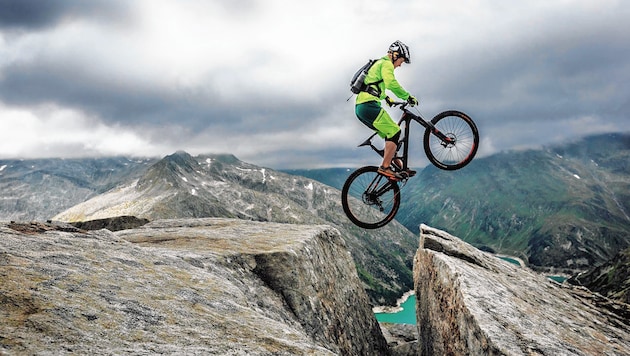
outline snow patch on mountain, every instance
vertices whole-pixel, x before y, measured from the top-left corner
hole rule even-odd
[[[118,188],[79,204],[63,213],[56,216],[53,220],[71,221],[81,221],[89,217],[89,219],[100,219],[118,216],[131,215],[143,216],[151,211],[154,205],[174,195],[174,192],[165,191],[161,194],[153,195],[147,195],[137,189],[138,179],[129,184]]]

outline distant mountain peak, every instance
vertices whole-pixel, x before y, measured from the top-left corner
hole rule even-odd
[[[169,165],[182,167],[183,168],[193,168],[198,166],[198,162],[191,155],[184,151],[178,151],[174,153],[163,158],[162,161]]]

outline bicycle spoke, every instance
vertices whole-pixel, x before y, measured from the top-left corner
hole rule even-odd
[[[352,174],[348,179],[342,191],[342,203],[347,216],[357,225],[366,228],[375,228],[383,226],[393,219],[398,209],[400,203],[399,190],[397,183],[391,182],[383,176],[377,173],[377,167],[363,167]]]
[[[440,168],[449,170],[461,168],[470,162],[474,156],[476,152],[478,144],[478,135],[476,127],[468,117],[461,113],[457,112],[446,112],[437,116],[433,121],[436,130],[447,138],[443,140],[428,130],[425,134],[425,150],[432,163]]]

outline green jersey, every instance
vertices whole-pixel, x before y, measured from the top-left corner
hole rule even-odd
[[[388,56],[384,56],[375,63],[369,70],[365,79],[365,83],[379,83],[371,85],[373,87],[377,86],[380,93],[380,97],[377,97],[366,92],[361,92],[357,95],[356,104],[360,104],[371,101],[379,101],[385,99],[386,95],[385,90],[389,90],[395,94],[399,99],[406,100],[409,98],[410,94],[399,84],[394,75],[394,65]]]

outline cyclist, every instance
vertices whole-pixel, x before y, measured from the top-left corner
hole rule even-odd
[[[412,96],[399,84],[394,75],[394,69],[401,66],[403,62],[410,63],[410,55],[408,46],[398,40],[390,45],[386,56],[379,59],[369,70],[365,79],[368,89],[359,93],[356,99],[355,112],[359,120],[371,129],[377,132],[380,137],[385,139],[385,146],[383,160],[377,172],[387,177],[398,180],[405,178],[402,174],[393,170],[390,165],[396,151],[401,132],[400,127],[381,106],[381,100],[390,101],[385,92],[386,88],[399,98],[407,101],[411,106],[418,105],[418,100]],[[409,170],[407,174],[413,173]]]

